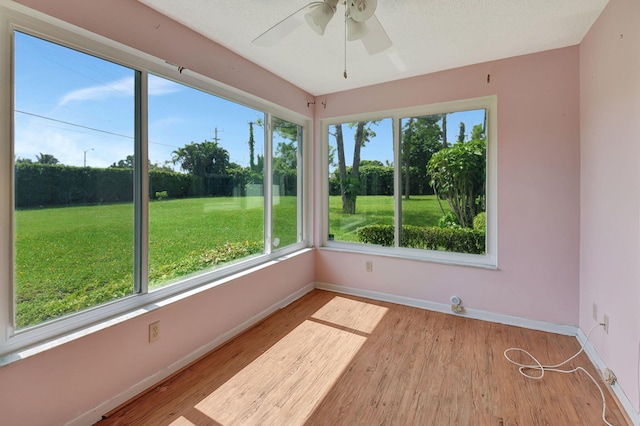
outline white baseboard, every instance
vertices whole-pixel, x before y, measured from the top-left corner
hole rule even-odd
[[[228,341],[278,310],[288,305],[314,289],[314,284],[309,284],[280,301],[274,304],[252,317],[206,344],[193,351],[186,356],[178,360],[137,383],[119,394],[100,404],[89,411],[84,413],[66,424],[69,426],[83,426],[95,423],[102,419],[102,415],[116,408],[177,372]]]
[[[440,303],[379,292],[318,282],[316,282],[315,288],[356,296],[414,307],[454,315],[491,322],[515,326],[542,331],[550,332],[563,335],[576,336],[578,331],[578,327],[569,325],[555,324],[541,321],[531,320],[513,316],[495,313],[474,309],[469,309],[465,307],[463,313],[453,313],[449,304]]]
[[[633,425],[640,426],[640,413],[636,412],[631,402],[618,383],[617,381],[610,387],[627,414],[631,420]],[[584,347],[584,351],[598,370],[603,371],[608,367],[593,346],[583,331],[579,328],[577,338]]]
[[[524,328],[571,336],[575,336],[580,343],[585,345],[585,352],[597,368],[602,371],[607,367],[586,337],[583,331],[578,326],[562,325],[556,324],[478,310],[464,308],[464,312],[460,314],[453,313],[450,309],[450,305],[379,292],[318,282],[314,288],[345,294],[414,307],[486,321],[516,326]],[[633,405],[616,382],[612,388],[619,401],[635,426],[640,426],[640,414],[636,413]]]

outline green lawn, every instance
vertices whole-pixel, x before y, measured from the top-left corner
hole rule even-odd
[[[330,196],[329,233],[334,235],[334,241],[357,242],[356,231],[359,227],[376,224],[394,225],[394,198],[390,196],[363,196],[357,197],[355,215],[342,214],[341,196]],[[428,196],[411,196],[409,200],[402,199],[402,221],[403,225],[426,226],[436,226],[443,214],[434,195]]]
[[[198,270],[198,265],[193,263],[204,251],[223,246],[226,242],[263,241],[263,233],[264,211],[262,205],[262,198],[256,197],[237,198],[225,197],[221,198],[194,198],[150,203],[149,222],[149,280],[153,288],[182,276]]]
[[[132,293],[133,259],[133,205],[119,204],[106,206],[60,208],[20,211],[16,213],[15,271],[16,287],[16,321],[19,328],[72,312]]]
[[[16,212],[16,327],[21,328],[133,294],[133,271],[134,253],[132,204],[113,204],[109,205],[24,210]],[[224,262],[230,250],[245,256],[262,251],[264,213],[260,197],[228,198],[199,198],[151,202],[149,210],[149,279],[151,289],[171,282],[185,275],[211,266],[212,256]],[[336,196],[330,200],[330,228],[337,241],[354,241],[357,227],[375,223],[393,223],[393,197],[363,196],[357,198],[357,215],[342,215],[340,197]],[[297,242],[296,197],[281,197],[274,207],[274,236],[280,239],[278,248]],[[403,201],[404,220],[416,225],[434,225],[442,215],[434,197],[425,196]],[[240,244],[253,241],[259,244],[230,248],[224,245],[230,242]]]

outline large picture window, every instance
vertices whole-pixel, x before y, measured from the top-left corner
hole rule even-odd
[[[264,113],[190,87],[155,76],[149,76],[149,277],[150,288],[158,288],[192,274],[216,268],[264,252],[264,130],[255,124],[264,122]]]
[[[495,97],[490,97],[428,106],[393,112],[388,118],[360,117],[356,120],[330,122],[326,124],[328,182],[327,187],[327,233],[325,246],[332,247],[349,244],[350,249],[429,260],[492,267],[496,267],[495,206]]]
[[[332,124],[329,129],[329,239],[333,241],[352,242],[363,242],[358,235],[358,230],[368,226],[393,226],[394,220],[394,160],[392,119],[350,122]]]
[[[273,210],[272,219],[272,239],[271,246],[273,250],[281,249],[301,241],[303,237],[303,223],[299,219],[302,215],[302,181],[300,177],[298,166],[302,160],[303,127],[299,125],[274,117],[273,124],[272,140],[273,154],[272,201]]]
[[[15,327],[19,330],[89,307],[134,294],[134,218],[132,169],[110,169],[110,161],[134,156],[135,99],[134,86],[136,71],[20,32],[15,32],[14,100],[14,204],[15,261],[14,278],[15,306]]]
[[[224,96],[215,95],[216,83],[199,76],[167,78],[169,66],[144,56],[140,69],[101,58],[118,58],[118,49],[103,46],[110,54],[89,53],[16,29],[13,33],[13,95],[11,148],[12,156],[12,195],[13,261],[11,290],[1,302],[9,304],[8,335],[1,347],[18,347],[33,343],[50,335],[91,323],[217,279],[304,247],[302,167],[303,119],[283,110],[269,111],[270,106],[242,94],[241,100],[255,103],[252,107],[229,99],[235,94],[222,87]]]

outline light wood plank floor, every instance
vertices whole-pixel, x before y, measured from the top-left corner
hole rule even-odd
[[[574,354],[580,348],[576,338],[534,331],[318,290],[314,291],[278,312],[99,422],[99,426],[124,425],[419,425],[601,425],[601,396],[596,388],[584,373],[564,374],[548,372],[542,380],[531,380],[520,375],[516,367],[504,360],[503,351],[510,347],[521,347],[532,353],[544,364],[555,364]],[[608,421],[615,425],[629,424],[606,389]],[[602,382],[587,357],[583,353],[566,367],[583,366]]]

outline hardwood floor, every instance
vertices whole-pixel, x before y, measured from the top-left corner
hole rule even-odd
[[[544,364],[555,364],[573,355],[580,348],[576,338],[534,331],[318,290],[314,291],[278,312],[155,388],[129,403],[99,422],[99,426],[120,425],[405,425],[601,425],[601,397],[596,387],[584,373],[564,374],[548,372],[542,380],[528,379],[519,374],[517,367],[507,362],[502,353],[508,347],[521,347],[532,353]],[[607,420],[616,426],[629,424],[606,389]],[[584,366],[604,386],[586,355],[582,354],[565,367]]]

